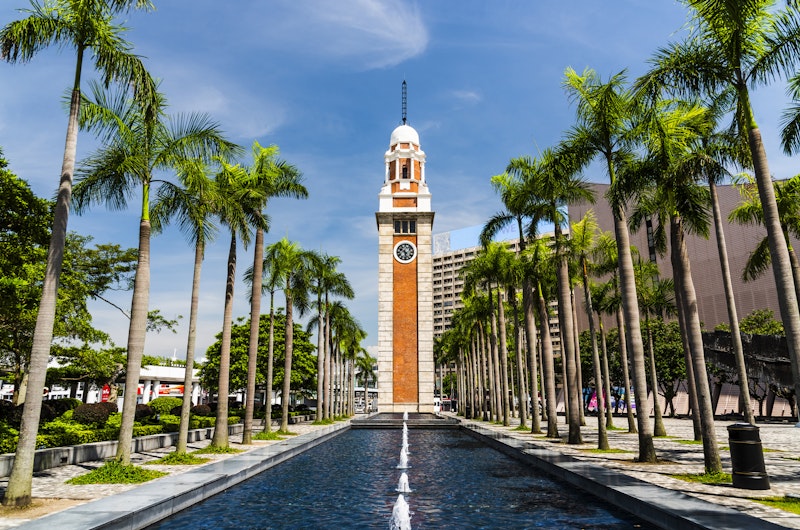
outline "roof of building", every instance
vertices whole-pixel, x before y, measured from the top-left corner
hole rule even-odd
[[[390,147],[399,143],[411,143],[416,145],[420,145],[419,140],[419,136],[416,130],[409,125],[403,124],[394,129],[391,134],[390,143]]]

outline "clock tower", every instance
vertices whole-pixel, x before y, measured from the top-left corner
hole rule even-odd
[[[421,150],[418,132],[405,122],[405,85],[404,81],[404,101],[403,124],[393,130],[385,156],[385,171],[384,182],[379,194],[379,209],[376,215],[379,236],[378,247],[379,270],[378,345],[378,410],[382,412],[433,412],[434,372],[433,349],[432,252],[432,226],[434,214],[431,210],[431,196],[427,186],[425,170],[425,153]]]

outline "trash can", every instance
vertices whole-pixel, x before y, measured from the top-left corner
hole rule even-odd
[[[732,466],[732,477],[733,487],[752,490],[766,490],[771,489],[765,467],[761,442],[758,427],[748,423],[737,423],[727,427],[729,434],[729,443]]]

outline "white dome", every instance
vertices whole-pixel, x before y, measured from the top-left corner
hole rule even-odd
[[[419,146],[419,135],[415,129],[408,125],[400,125],[391,133],[390,146],[393,146],[399,143],[410,143]]]

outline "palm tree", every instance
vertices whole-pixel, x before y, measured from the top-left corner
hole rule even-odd
[[[163,113],[167,105],[164,97],[157,93],[153,101],[146,105],[127,96],[126,92],[106,93],[96,84],[92,84],[94,101],[85,99],[82,105],[80,120],[82,126],[99,133],[104,145],[84,161],[78,171],[79,179],[74,195],[77,213],[83,212],[93,204],[104,202],[109,209],[126,208],[128,197],[140,188],[142,193],[137,271],[135,276],[128,335],[126,379],[129,385],[138,383],[145,341],[150,287],[150,195],[152,186],[160,181],[154,178],[159,171],[172,171],[191,160],[210,159],[214,154],[235,152],[236,146],[224,138],[217,124],[202,114],[182,115],[170,118]],[[136,401],[136,393],[128,390],[124,397],[117,459],[126,464],[130,462],[130,457]]]
[[[312,283],[312,291],[316,296],[316,306],[317,310],[316,325],[318,336],[318,376],[317,391],[318,401],[316,415],[316,421],[329,418],[330,414],[331,367],[327,347],[331,340],[329,322],[329,297],[332,295],[350,299],[354,298],[354,292],[349,282],[343,273],[336,271],[336,267],[342,260],[338,257],[314,252],[310,252],[312,268],[310,272]]]
[[[186,453],[187,448],[191,401],[192,396],[191,392],[193,376],[201,270],[206,246],[215,237],[216,227],[210,219],[218,199],[214,182],[209,177],[209,168],[202,160],[196,159],[180,165],[178,175],[181,186],[163,184],[159,190],[159,196],[151,211],[153,232],[158,233],[175,217],[181,230],[195,247],[192,287],[184,380],[184,391],[178,440],[176,446],[176,453]]]
[[[539,328],[539,335],[541,343],[542,376],[544,392],[544,401],[547,420],[547,438],[559,438],[557,422],[557,399],[553,349],[550,331],[550,315],[548,309],[547,302],[551,297],[555,282],[555,272],[553,268],[552,250],[546,240],[540,238],[532,240],[525,254],[526,274],[533,278],[534,295],[537,305]]]
[[[81,80],[85,52],[93,53],[95,69],[106,86],[115,83],[132,86],[137,97],[144,101],[149,100],[155,88],[140,59],[130,52],[131,45],[122,39],[125,28],[114,23],[115,16],[133,9],[153,9],[151,0],[95,0],[91,1],[53,0],[41,4],[32,0],[27,18],[9,23],[0,32],[0,59],[13,63],[29,61],[41,51],[54,45],[74,48],[76,52],[76,68],[70,99],[70,106],[63,161],[59,179],[51,239],[29,365],[28,396],[42,396],[52,340],[58,287],[65,246],[76,156],[81,94]],[[19,440],[11,475],[2,503],[8,506],[28,506],[31,502],[31,484],[35,446],[41,408],[41,399],[28,399],[24,407]]]
[[[603,233],[598,237],[593,253],[596,268],[595,273],[600,276],[611,275],[607,283],[607,290],[604,304],[597,306],[607,313],[616,316],[620,350],[620,363],[622,368],[624,392],[623,397],[625,405],[629,433],[638,433],[630,396],[631,385],[630,378],[630,361],[628,352],[619,285],[619,268],[618,251],[615,239],[610,233]]]
[[[701,424],[706,472],[717,473],[722,471],[716,439],[712,402],[707,376],[700,322],[697,310],[696,294],[691,274],[691,266],[684,239],[686,231],[708,237],[707,189],[698,185],[699,176],[685,171],[681,164],[702,136],[711,131],[705,108],[682,101],[660,101],[653,102],[646,125],[649,133],[643,138],[648,160],[642,165],[642,170],[654,179],[656,187],[652,192],[654,196],[640,200],[640,208],[649,204],[656,205],[648,214],[660,214],[661,226],[665,225],[668,218],[671,248],[670,252],[679,304],[677,309],[683,316],[692,357],[699,408],[698,412]]]
[[[630,245],[630,236],[625,208],[632,183],[626,182],[620,170],[631,157],[630,152],[636,130],[634,121],[639,113],[639,104],[624,87],[625,79],[623,72],[617,74],[604,84],[595,72],[587,69],[581,76],[570,68],[566,70],[564,84],[570,97],[577,106],[576,112],[577,122],[568,133],[569,148],[587,163],[595,157],[601,157],[611,184],[608,198],[613,212],[615,237],[617,247],[620,289],[627,333],[627,345],[631,354],[635,397],[638,404],[646,403],[647,391],[644,354]],[[655,462],[656,458],[651,425],[647,414],[637,414],[639,445],[639,462]]]
[[[588,318],[592,349],[592,359],[594,368],[595,390],[597,402],[598,430],[598,449],[604,450],[609,448],[608,439],[604,414],[606,404],[605,397],[608,387],[604,385],[595,329],[594,314],[589,277],[589,255],[594,245],[595,236],[599,229],[593,210],[589,210],[581,220],[571,225],[570,230],[570,253],[573,259],[577,258],[584,291],[585,310]]]
[[[639,81],[638,86],[658,92],[664,87],[694,97],[703,97],[730,88],[737,94],[737,118],[741,130],[746,131],[759,195],[763,207],[764,219],[782,319],[784,323],[796,394],[800,396],[800,312],[788,248],[781,229],[780,218],[765,148],[750,100],[750,87],[767,82],[782,74],[792,75],[800,57],[800,23],[794,3],[790,1],[783,10],[775,10],[775,0],[739,0],[735,2],[721,2],[717,0],[685,0],[693,16],[692,32],[686,40],[659,50],[653,59],[654,68]]]
[[[570,396],[566,400],[568,411],[568,444],[582,444],[580,429],[582,409],[581,389],[577,377],[578,366],[577,362],[576,339],[573,323],[572,285],[570,279],[566,236],[564,235],[562,226],[565,220],[565,216],[561,209],[568,204],[581,201],[593,202],[594,198],[585,181],[578,177],[579,162],[565,150],[558,152],[547,149],[536,162],[525,158],[512,160],[512,165],[516,163],[536,167],[530,172],[538,175],[532,182],[532,193],[549,206],[547,218],[554,224],[554,231],[557,285],[562,358],[566,372],[565,397],[568,392]]]
[[[282,407],[281,432],[288,432],[289,402],[292,366],[294,311],[296,307],[301,315],[305,312],[310,284],[309,271],[311,266],[309,253],[301,248],[299,244],[291,242],[285,237],[281,240],[267,247],[265,256],[271,263],[275,264],[285,296],[285,369],[281,401]]]
[[[375,362],[377,362],[375,358],[371,357],[366,350],[361,350],[359,355],[355,361],[358,374],[362,380],[365,392],[365,412],[367,409],[369,400],[368,396],[369,382],[374,381],[376,377],[374,369]]]
[[[263,266],[263,280],[262,285],[264,290],[269,292],[270,298],[268,353],[266,384],[266,392],[267,400],[265,414],[265,422],[263,432],[267,433],[271,431],[271,411],[273,390],[274,338],[274,326],[275,322],[274,299],[276,290],[280,289],[282,279],[280,265],[273,260],[274,257],[268,252],[264,259]]]
[[[254,257],[252,278],[262,278],[264,246],[263,240],[266,216],[263,212],[271,198],[276,197],[307,198],[308,192],[301,182],[301,173],[293,166],[277,158],[278,154],[278,146],[262,147],[256,140],[252,147],[253,163],[246,170],[251,185],[247,186],[245,199],[251,210],[251,214],[255,220]],[[253,281],[251,287],[251,300],[250,331],[248,353],[248,370],[243,440],[244,445],[251,443],[256,379],[260,313],[262,288],[257,281]]]
[[[492,177],[491,182],[494,189],[499,193],[506,210],[491,217],[484,226],[480,236],[481,242],[485,244],[504,228],[513,222],[517,225],[520,255],[524,254],[527,244],[526,237],[536,238],[538,223],[544,215],[543,206],[529,191],[531,180],[536,176],[527,171],[527,166],[512,164],[508,166],[506,173]],[[536,348],[535,304],[533,299],[531,281],[528,275],[523,275],[522,290],[524,321],[529,366],[531,371],[531,396],[538,396],[538,366]],[[532,416],[532,433],[541,433],[540,418],[537,411]]]

